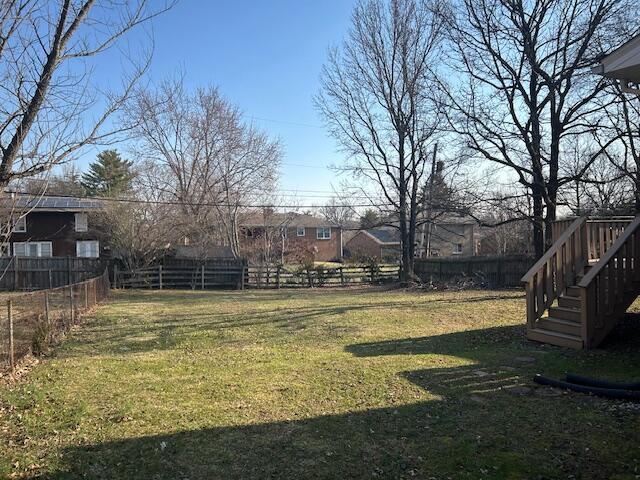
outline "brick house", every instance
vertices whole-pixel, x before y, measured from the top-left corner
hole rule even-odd
[[[345,245],[345,252],[351,258],[355,260],[368,258],[372,258],[384,262],[398,262],[401,256],[401,247],[399,230],[391,228],[378,228],[358,231]]]
[[[90,227],[89,214],[100,208],[100,204],[97,200],[80,198],[48,196],[19,196],[5,202],[11,206],[5,207],[5,217],[9,218],[8,224],[12,227],[2,242],[2,256],[37,257],[69,257],[99,258],[102,254],[97,232]]]
[[[240,243],[243,254],[253,262],[266,262],[285,263],[305,261],[337,261],[343,258],[343,232],[341,226],[332,224],[325,219],[306,214],[286,213],[282,214],[267,210],[265,212],[250,215],[240,223]]]

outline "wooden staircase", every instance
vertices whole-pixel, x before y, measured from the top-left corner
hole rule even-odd
[[[596,347],[604,339],[627,309],[640,293],[640,268],[636,268],[640,259],[640,216],[634,218],[602,219],[589,219],[582,217],[570,222],[559,222],[554,228],[554,244],[522,279],[526,291],[527,313],[527,337],[532,340],[576,349]]]

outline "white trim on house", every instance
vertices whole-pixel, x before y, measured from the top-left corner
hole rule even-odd
[[[592,71],[597,74],[620,81],[622,85],[622,90],[627,93],[633,93],[640,96],[640,34],[601,59],[599,65],[593,67]],[[632,84],[636,85],[634,88]]]

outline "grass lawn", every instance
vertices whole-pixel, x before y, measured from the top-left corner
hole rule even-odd
[[[12,386],[0,386],[0,478],[101,479],[368,478],[538,478],[631,479],[640,477],[640,405],[551,390],[533,385],[530,378],[539,371],[559,377],[567,371],[603,377],[640,380],[640,327],[631,324],[619,329],[602,349],[577,352],[524,341],[524,300],[520,292],[425,292],[350,290],[212,292],[174,291],[121,291],[24,378]]]

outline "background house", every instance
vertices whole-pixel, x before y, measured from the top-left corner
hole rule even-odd
[[[394,228],[378,228],[358,231],[345,245],[345,254],[354,260],[363,259],[376,259],[383,262],[398,262],[401,256],[401,248],[399,231]]]
[[[422,257],[474,256],[479,253],[479,243],[486,233],[485,229],[480,227],[477,221],[473,218],[465,215],[447,214],[442,214],[430,222],[423,225],[416,236],[416,256]]]
[[[19,196],[13,199],[8,199],[5,207],[5,214],[11,229],[2,244],[2,256],[11,255],[29,257],[59,257],[63,256],[91,258],[98,258],[102,253],[97,233],[93,230],[89,220],[89,213],[97,211],[100,207],[99,201],[90,199],[49,196]]]
[[[332,224],[325,219],[307,214],[287,213],[277,213],[265,208],[263,212],[251,214],[241,222],[240,235],[240,243],[243,254],[252,262],[265,263],[298,263],[308,261],[337,261],[343,258],[343,249],[342,226]]]

